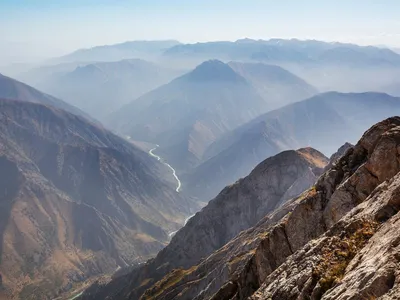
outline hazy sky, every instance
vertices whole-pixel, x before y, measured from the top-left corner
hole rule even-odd
[[[183,42],[190,42],[216,40],[234,40],[245,37],[267,39],[272,37],[314,39],[352,42],[362,44],[373,44],[400,47],[400,0],[394,0],[172,0],[143,0],[139,1],[107,0],[0,0],[0,53],[3,61],[12,62],[62,55],[78,48],[142,39],[177,39]]]

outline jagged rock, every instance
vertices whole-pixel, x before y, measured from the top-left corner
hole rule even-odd
[[[334,174],[343,176],[341,185],[339,185],[333,193],[327,207],[325,215],[325,222],[327,226],[331,226],[335,223],[347,212],[356,205],[365,200],[368,195],[372,192],[379,183],[392,177],[396,174],[396,168],[398,171],[398,163],[395,154],[397,150],[395,145],[397,129],[391,130],[400,124],[399,118],[391,118],[377,124],[367,131],[356,146],[346,156],[339,160],[338,164],[329,171],[318,181],[317,186],[322,185],[327,180],[329,185],[331,181],[330,176]],[[355,173],[351,172],[358,166],[359,166]],[[330,186],[324,189],[331,190]],[[337,176],[334,181],[337,181]]]
[[[107,288],[113,293],[111,286],[118,285],[122,282],[127,285],[114,297],[123,299],[128,293],[131,299],[138,299],[141,294],[169,272],[178,268],[189,268],[197,263],[217,249],[221,247],[243,230],[253,226],[265,215],[286,201],[289,195],[297,195],[314,184],[318,176],[329,160],[319,152],[310,148],[286,151],[267,159],[256,167],[248,176],[227,187],[200,212],[195,215],[173,238],[169,245],[159,253],[157,257],[141,268],[122,278],[118,278],[109,284]],[[105,296],[97,294],[102,289],[97,289],[95,294],[89,297],[90,290],[86,294],[87,300]],[[163,286],[168,284],[169,279],[157,285]],[[203,267],[200,272],[206,272]],[[183,277],[186,274],[179,274]],[[148,291],[149,296],[152,291]]]
[[[398,213],[400,209],[400,174],[396,174],[390,181],[382,183],[370,197],[351,211],[322,236],[306,245],[302,250],[297,252],[282,265],[267,277],[260,289],[250,299],[290,299],[295,296],[299,299],[340,299],[376,299],[388,293],[395,295],[400,292],[399,287],[395,284],[399,275],[398,270],[400,266],[398,258],[400,239],[399,235],[400,217]],[[395,299],[386,295],[383,299]],[[309,285],[305,284],[304,279],[308,281]],[[396,292],[392,290],[395,286]]]
[[[332,168],[333,165],[345,154],[347,150],[355,146],[347,142],[344,144],[333,154],[331,156],[329,159],[329,163],[328,164],[325,168],[325,172],[326,171]]]

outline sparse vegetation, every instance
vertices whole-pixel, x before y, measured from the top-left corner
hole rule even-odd
[[[342,240],[327,246],[322,250],[323,257],[318,266],[314,269],[313,276],[319,279],[318,282],[321,288],[320,295],[322,295],[342,279],[345,274],[345,270],[350,262],[355,256],[365,245],[375,232],[377,227],[377,223],[370,221],[365,221],[358,224],[357,229],[351,233],[348,233]]]
[[[316,186],[312,186],[312,187],[305,191],[301,194],[299,195],[297,199],[298,201],[302,201],[310,197],[313,197],[317,195],[317,193]]]
[[[140,287],[143,286],[147,285],[147,284],[153,280],[152,278],[148,278],[144,280],[143,280],[140,285]]]
[[[250,257],[254,255],[256,251],[256,249],[253,249],[250,251],[242,253],[239,255],[235,256],[229,261],[229,265],[231,266],[234,265],[242,260],[247,257]],[[265,237],[267,236],[266,234]]]
[[[182,269],[174,269],[161,280],[154,285],[143,294],[142,299],[145,300],[150,300],[155,299],[164,292],[164,291],[173,286],[180,281],[186,276],[190,274],[196,270],[198,266],[195,266],[191,268],[186,270]]]

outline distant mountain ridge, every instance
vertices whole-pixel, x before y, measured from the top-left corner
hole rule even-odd
[[[154,63],[139,59],[127,59],[114,62],[103,62],[91,63],[76,67],[73,71],[55,74],[43,82],[38,84],[40,88],[52,94],[67,100],[78,107],[97,118],[102,120],[109,114],[118,109],[123,105],[164,84],[182,74],[183,71],[165,68]]]
[[[338,146],[348,141],[353,142],[367,128],[379,120],[386,118],[395,114],[400,114],[400,98],[393,97],[383,93],[343,93],[331,92],[317,95],[313,97],[264,114],[230,132],[225,134],[208,148],[205,155],[208,159],[184,176],[183,186],[195,195],[206,199],[213,196],[224,186],[247,174],[252,168],[265,158],[284,150],[310,146],[319,149],[327,155],[332,154]]]
[[[138,58],[147,59],[151,58],[160,54],[167,49],[180,44],[180,42],[173,40],[161,40],[159,41],[130,41],[117,44],[100,46],[84,49],[80,49],[74,52],[58,58],[55,58],[50,62],[55,63],[69,62],[73,61],[78,62],[91,61],[89,62],[98,61],[116,61],[124,59]]]
[[[225,62],[234,61],[249,63],[255,63],[260,62],[268,64],[278,65],[298,76],[322,92],[332,91],[349,92],[380,91],[389,92],[383,88],[389,84],[392,79],[400,77],[400,54],[389,49],[372,46],[361,46],[353,44],[332,42],[326,42],[315,40],[281,39],[259,40],[243,39],[233,42],[229,41],[197,43],[193,44],[183,44],[172,47],[164,52],[163,61],[178,64],[195,65],[207,59],[218,59]]]
[[[260,40],[244,39],[233,42],[211,42],[191,44],[182,44],[174,46],[164,52],[165,57],[187,57],[208,59],[212,57],[225,60],[252,60],[270,62],[284,62],[309,63],[317,62],[332,63],[344,63],[353,65],[379,64],[386,65],[394,64],[400,67],[400,55],[389,49],[370,46],[359,46],[354,44],[338,43],[331,43],[313,40],[281,39]]]
[[[70,112],[74,114],[80,115],[86,117],[89,119],[91,118],[85,113],[77,108],[63,101],[52,96],[39,91],[23,83],[9,77],[0,74],[0,98],[7,99],[12,99],[30,102],[35,103],[39,103],[56,107]]]
[[[299,77],[279,66],[273,65],[269,65],[262,63],[251,63],[229,62],[228,65],[237,73],[245,78],[256,88],[258,92],[266,101],[270,110],[284,106],[284,105],[308,98],[318,93],[317,89],[315,88]]]

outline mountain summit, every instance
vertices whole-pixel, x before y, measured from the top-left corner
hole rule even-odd
[[[224,133],[250,120],[266,110],[267,105],[251,84],[242,77],[234,72],[228,65],[216,60],[212,60],[203,63],[192,71],[146,94],[134,101],[126,105],[110,116],[108,125],[122,133],[131,137],[136,140],[140,140],[160,145],[159,153],[172,165],[181,171],[199,163],[207,147]]]
[[[197,82],[201,81],[216,82],[221,81],[232,82],[244,82],[245,79],[234,71],[230,66],[218,60],[210,60],[205,62],[204,62],[195,68],[194,70],[187,74],[185,76],[183,79],[193,81],[197,81]]]

